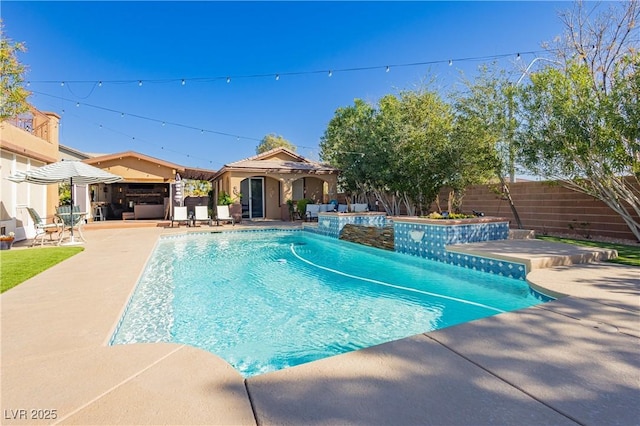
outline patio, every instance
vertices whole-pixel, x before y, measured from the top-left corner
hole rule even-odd
[[[86,227],[86,250],[2,295],[2,424],[466,424],[635,424],[640,416],[640,365],[639,350],[640,279],[637,268],[598,263],[535,270],[528,276],[536,285],[571,296],[542,305],[404,339],[245,380],[231,366],[213,354],[179,344],[106,345],[158,236],[171,232],[209,231],[205,228],[166,229],[151,222],[117,228]],[[270,225],[291,225],[285,222],[255,222],[234,227]],[[36,420],[35,414],[55,411],[55,418]],[[233,229],[229,226],[210,230]]]

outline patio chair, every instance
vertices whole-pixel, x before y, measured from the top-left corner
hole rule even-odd
[[[81,212],[78,205],[73,205],[73,216],[71,206],[65,205],[56,208],[56,215],[63,224],[63,232],[67,230],[71,232],[72,230],[77,230],[78,232],[79,239],[86,242],[82,230],[85,223],[86,212]],[[59,242],[60,244],[62,241],[62,235]],[[74,232],[74,238],[76,236]]]
[[[318,215],[320,208],[320,206],[316,204],[307,204],[306,209],[306,219],[309,221],[317,220],[318,219]]]
[[[63,224],[59,221],[55,221],[52,223],[46,223],[40,216],[35,209],[27,207],[27,210],[34,223],[36,234],[31,243],[32,248],[40,239],[40,245],[43,246],[45,242],[45,237],[49,235],[49,243],[54,243],[58,244],[62,236],[63,228]],[[55,241],[53,238],[53,234],[57,233],[59,235]]]
[[[195,209],[194,226],[196,222],[207,222],[208,225],[211,226],[211,222],[212,220],[208,213],[208,207],[206,206],[195,206]]]
[[[367,203],[355,203],[353,204],[352,205],[352,211],[355,212],[365,212],[369,211]]]
[[[185,222],[186,225],[189,226],[189,220],[188,216],[187,207],[185,206],[175,206],[174,209],[174,213],[172,217],[171,218],[171,227],[173,227],[174,222],[178,222],[178,227],[180,224],[180,222]]]
[[[216,219],[218,226],[220,221],[231,221],[233,227],[235,224],[235,220],[232,215],[231,217],[230,211],[228,205],[217,205],[216,208],[217,215]]]

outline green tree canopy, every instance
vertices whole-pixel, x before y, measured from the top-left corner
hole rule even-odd
[[[264,137],[256,148],[256,154],[260,154],[268,151],[275,148],[282,147],[294,152],[296,151],[296,146],[289,141],[283,138],[282,136],[274,134],[269,134]]]
[[[523,122],[518,135],[519,148],[524,164],[534,173],[560,180],[569,188],[591,195],[605,203],[622,217],[636,237],[640,240],[640,195],[638,174],[640,159],[640,128],[638,100],[640,96],[638,70],[640,66],[640,56],[637,50],[638,21],[640,10],[637,0],[632,0],[593,18],[578,5],[574,11],[563,15],[566,26],[564,44],[559,47],[558,67],[549,66],[531,75],[531,83],[525,87],[521,99],[521,111]]]
[[[327,128],[321,142],[321,158],[342,170],[339,180],[340,187],[347,193],[358,196],[370,195],[381,202],[388,214],[399,214],[400,204],[404,204],[409,214],[423,213],[435,199],[444,185],[450,185],[459,190],[471,182],[475,183],[483,178],[477,173],[486,174],[487,163],[471,141],[454,132],[454,116],[452,108],[436,92],[424,89],[384,96],[375,107],[357,98],[353,106],[339,108]]]
[[[14,42],[5,36],[3,22],[0,19],[0,87],[0,121],[14,117],[29,110],[29,106],[27,100],[29,93],[22,85],[26,68],[18,59],[18,53],[27,51],[24,44]]]

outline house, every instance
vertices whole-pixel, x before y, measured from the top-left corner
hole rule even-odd
[[[14,118],[0,122],[0,233],[5,234],[11,232],[15,232],[16,241],[31,237],[36,234],[33,226],[29,226],[31,219],[25,207],[33,207],[43,216],[51,217],[55,212],[55,208],[58,204],[58,185],[15,184],[6,178],[17,172],[25,171],[58,161],[59,157],[59,126],[60,116],[52,112],[41,112],[32,107],[29,112]]]
[[[216,195],[225,192],[238,200],[242,206],[242,217],[246,219],[289,219],[287,200],[295,201],[305,198],[317,203],[326,203],[337,197],[337,178],[339,170],[328,165],[312,161],[284,148],[276,148],[261,154],[242,160],[224,165],[211,179]]]
[[[208,180],[214,175],[215,171],[186,167],[133,151],[102,155],[84,159],[85,163],[123,177],[124,181],[110,185],[103,184],[91,185],[89,191],[92,210],[97,206],[106,206],[106,217],[116,219],[157,219],[168,218],[172,213],[171,206],[176,205],[181,205],[183,197],[181,183],[181,179],[193,179]]]

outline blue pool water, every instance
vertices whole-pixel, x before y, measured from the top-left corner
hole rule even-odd
[[[530,292],[526,282],[461,268],[298,231],[263,231],[202,234],[164,238],[159,241],[137,286],[112,340],[112,344],[147,342],[172,342],[188,344],[210,351],[225,359],[246,377],[288,367],[346,352],[540,303]]]

